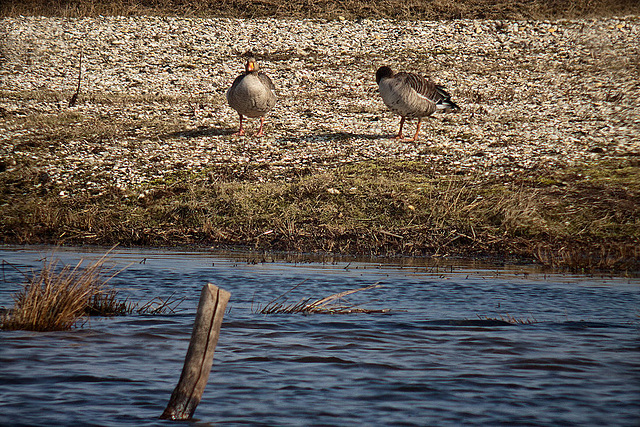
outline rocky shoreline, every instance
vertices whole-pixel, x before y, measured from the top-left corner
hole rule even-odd
[[[0,165],[1,174],[28,167],[36,176],[35,191],[69,197],[100,194],[118,188],[145,196],[145,190],[178,174],[210,173],[212,180],[277,181],[359,162],[390,160],[428,164],[438,173],[509,181],[512,177],[610,161],[637,166],[640,153],[640,18],[635,16],[561,21],[508,21],[466,20],[438,22],[371,20],[200,19],[138,16],[71,19],[36,17],[4,18],[0,20]],[[389,138],[397,132],[399,118],[388,111],[378,95],[373,74],[380,65],[422,73],[446,87],[463,110],[457,114],[437,115],[426,122],[418,143],[399,143]],[[225,92],[243,67],[244,56],[252,52],[277,86],[278,103],[266,121],[264,138],[230,136],[239,123],[236,113],[226,105]],[[77,88],[79,66],[82,70],[78,103],[69,108],[69,100]],[[255,120],[248,123],[249,136],[258,125]],[[404,127],[409,134],[414,130],[415,120]]]

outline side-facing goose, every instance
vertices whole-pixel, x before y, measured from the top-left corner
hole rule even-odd
[[[240,123],[239,130],[233,135],[244,135],[243,122],[243,115],[251,118],[260,117],[260,127],[255,136],[260,136],[264,135],[263,129],[264,121],[264,117],[274,106],[276,101],[276,97],[274,93],[275,87],[272,81],[264,72],[260,71],[256,59],[252,57],[248,59],[245,68],[245,72],[238,76],[228,90],[226,94],[229,106],[236,110],[240,116]]]
[[[450,98],[444,88],[421,76],[413,73],[403,72],[394,73],[389,66],[381,66],[376,73],[376,79],[381,97],[388,108],[393,112],[401,116],[399,132],[395,139],[414,142],[417,140],[421,124],[422,118],[429,116],[437,111],[456,110],[460,109]],[[406,118],[418,118],[417,128],[413,138],[403,139],[403,126]]]

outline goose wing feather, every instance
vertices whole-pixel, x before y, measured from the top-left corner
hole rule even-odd
[[[420,96],[436,103],[448,96],[444,90],[431,81],[417,74],[405,72],[400,72],[396,74],[396,78],[402,81],[404,85],[411,88]]]

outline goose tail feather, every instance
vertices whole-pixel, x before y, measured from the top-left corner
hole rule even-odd
[[[436,86],[436,90],[439,96],[438,95],[439,100],[436,103],[436,107],[437,111],[457,111],[461,109],[456,103],[451,100],[451,95],[447,92],[445,90],[442,86]]]
[[[441,101],[439,101],[436,105],[436,109],[439,111],[449,111],[447,110],[455,111],[459,111],[461,108],[455,103],[449,99],[445,99]]]

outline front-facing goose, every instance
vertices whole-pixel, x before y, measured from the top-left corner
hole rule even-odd
[[[376,73],[376,79],[381,97],[388,108],[393,112],[401,116],[399,132],[395,139],[413,142],[417,140],[421,124],[422,118],[429,116],[437,111],[456,110],[460,109],[450,98],[444,88],[421,76],[413,73],[403,72],[394,73],[389,66],[381,66]],[[417,128],[413,138],[403,140],[402,129],[406,118],[418,118]]]
[[[260,127],[255,136],[263,136],[264,117],[274,106],[276,101],[276,97],[274,93],[275,87],[270,78],[263,72],[259,70],[258,64],[255,58],[249,58],[245,67],[245,72],[240,75],[236,78],[226,94],[229,106],[236,110],[240,116],[240,121],[239,130],[233,135],[244,135],[243,122],[243,117],[245,116],[253,118],[260,117]]]

